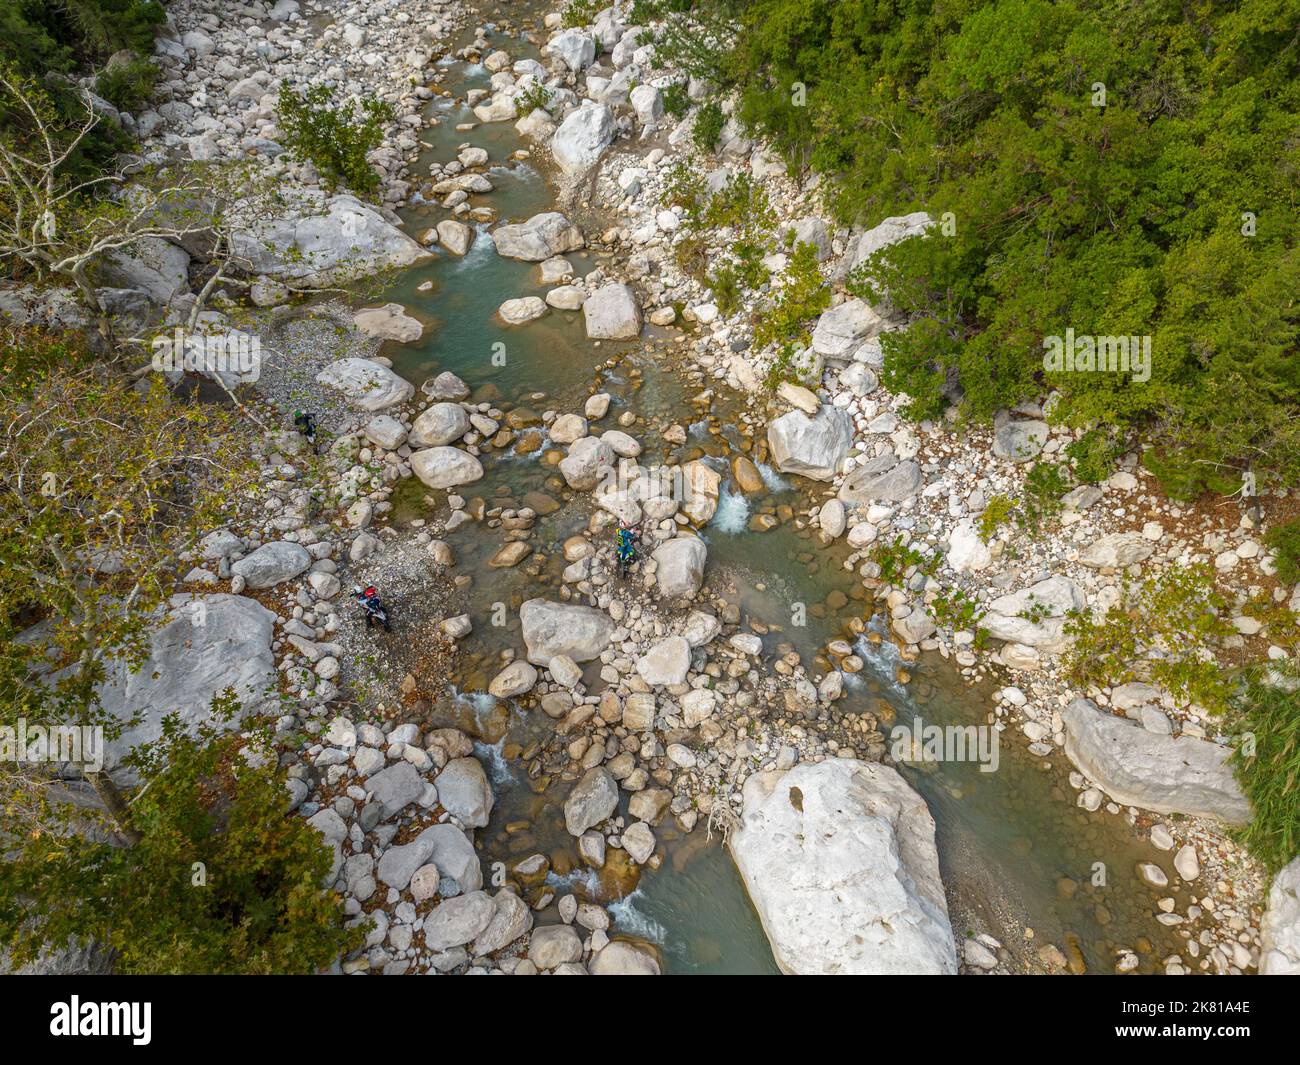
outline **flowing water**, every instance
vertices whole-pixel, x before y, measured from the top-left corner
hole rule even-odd
[[[809,664],[854,616],[870,618],[871,605],[836,548],[827,549],[788,522],[765,534],[748,531],[751,516],[801,505],[797,485],[764,467],[767,497],[745,497],[729,478],[727,451],[742,444],[733,427],[711,436],[677,374],[641,345],[596,345],[585,338],[580,312],[554,311],[525,327],[504,327],[494,315],[505,298],[544,293],[536,265],[498,257],[487,240],[477,240],[463,259],[438,251],[434,261],[405,272],[383,297],[402,303],[429,325],[422,342],[385,349],[396,369],[416,384],[443,370],[452,370],[472,388],[472,398],[510,410],[580,410],[593,384],[615,396],[610,419],[626,408],[643,417],[635,428],[652,460],[707,456],[726,477],[718,513],[706,528],[711,584],[767,628],[765,651],[796,649]],[[577,507],[554,509],[559,485],[544,453],[490,455],[485,479],[465,493],[490,505],[533,506],[541,515],[532,535],[539,554],[526,566],[494,571],[483,564],[500,545],[499,535],[473,522],[451,536],[460,571],[474,575],[465,603],[475,625],[455,687],[436,709],[442,720],[472,732],[499,798],[482,843],[486,858],[511,860],[542,851],[551,859],[550,884],[611,905],[616,932],[654,942],[668,972],[776,972],[765,937],[729,855],[702,827],[683,837],[667,822],[656,829],[665,858],[658,869],[609,868],[598,875],[583,870],[560,810],[569,784],[528,779],[523,763],[553,727],[541,712],[524,713],[483,693],[500,650],[522,646],[516,621],[493,625],[493,604],[517,605],[558,585],[559,544],[586,524]],[[937,823],[940,857],[957,938],[975,929],[992,931],[1012,952],[1020,968],[1037,969],[1036,948],[1050,941],[1092,972],[1110,972],[1116,947],[1140,947],[1143,971],[1153,971],[1181,942],[1154,920],[1157,899],[1136,877],[1136,862],[1161,858],[1117,818],[1076,809],[1063,756],[1037,758],[1014,729],[1001,735],[999,769],[985,774],[975,762],[930,763],[901,769],[927,800]],[[971,688],[937,655],[906,664],[911,683],[898,683],[898,651],[887,640],[857,645],[868,667],[851,681],[837,712],[872,711],[883,723],[986,724],[989,693]],[[444,96],[429,106],[439,125],[424,131],[424,161],[450,159],[466,143],[488,149],[496,191],[469,202],[494,209],[499,220],[521,220],[555,204],[547,177],[534,162],[513,157],[525,144],[509,122],[455,130],[474,116]],[[455,63],[444,86],[462,101],[467,90],[489,85],[483,67]],[[674,450],[646,434],[646,426],[674,421],[690,428],[687,445]],[[402,213],[408,231],[416,236],[446,215],[438,208],[414,206]],[[396,514],[425,514],[419,485],[409,481]],[[537,54],[532,44],[518,39],[500,42],[515,58]],[[595,254],[567,255],[580,276],[600,263]]]

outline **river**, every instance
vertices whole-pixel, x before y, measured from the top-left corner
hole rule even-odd
[[[1158,897],[1136,876],[1136,863],[1162,857],[1119,817],[1076,808],[1063,753],[1036,758],[1013,727],[1001,735],[998,771],[983,773],[975,762],[929,763],[902,771],[926,798],[937,823],[940,857],[956,939],[985,930],[1001,940],[1021,971],[1042,971],[1038,948],[1050,942],[1065,952],[1076,970],[1112,972],[1118,948],[1138,949],[1141,971],[1161,971],[1163,958],[1182,949],[1182,940],[1155,920]],[[541,789],[523,773],[519,755],[552,726],[545,716],[498,704],[483,693],[498,651],[522,646],[517,623],[495,628],[488,619],[494,602],[512,605],[557,586],[562,557],[556,547],[586,523],[571,506],[540,517],[531,542],[551,548],[539,573],[482,565],[500,543],[474,522],[452,535],[460,571],[475,575],[466,602],[476,633],[465,643],[454,691],[437,706],[443,721],[473,730],[494,780],[499,802],[480,842],[486,859],[511,859],[539,851],[550,855],[553,883],[612,905],[616,931],[655,941],[668,972],[749,973],[777,971],[755,912],[726,850],[701,827],[684,836],[666,822],[656,830],[668,856],[660,869],[645,871],[636,885],[583,874],[560,811],[567,785]],[[711,419],[701,419],[674,357],[671,332],[649,330],[641,344],[596,344],[586,339],[580,313],[555,311],[526,327],[506,328],[494,316],[504,299],[544,292],[536,265],[499,257],[487,241],[477,241],[463,259],[444,253],[399,277],[383,298],[402,303],[429,325],[421,342],[386,347],[395,369],[417,385],[440,370],[452,370],[472,388],[472,398],[510,411],[579,410],[594,385],[614,396],[610,420],[624,410],[691,427],[687,443],[676,448],[641,435],[650,460],[716,456],[719,470],[739,440],[726,430],[726,396],[715,401]],[[834,638],[854,637],[845,625],[852,616],[870,618],[870,600],[836,553],[788,522],[766,533],[747,531],[751,511],[801,503],[798,485],[767,472],[772,493],[766,500],[745,499],[727,480],[718,514],[702,532],[709,544],[710,581],[735,596],[745,614],[770,625],[765,651],[789,644],[808,664]],[[518,221],[554,206],[554,196],[542,164],[513,157],[528,146],[509,122],[455,129],[475,119],[463,102],[466,91],[490,85],[483,66],[448,63],[445,96],[431,103],[420,172],[469,143],[488,150],[494,191],[469,202],[494,209],[499,221]],[[859,640],[867,668],[855,677],[837,711],[873,710],[883,723],[986,724],[990,691],[972,687],[937,653],[907,664],[910,682],[899,683],[896,647]],[[539,455],[489,452],[486,477],[472,492],[496,505],[526,505],[549,498],[555,471]],[[438,207],[416,207],[403,211],[406,229],[416,236],[447,215]],[[424,515],[417,485],[398,501],[397,520]],[[496,38],[517,59],[538,54],[523,38]],[[593,252],[567,255],[580,275],[602,262]],[[808,605],[806,625],[781,625],[795,603]]]

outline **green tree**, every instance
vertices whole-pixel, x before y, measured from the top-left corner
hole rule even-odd
[[[364,194],[371,194],[378,188],[379,176],[366,159],[367,155],[382,142],[384,124],[393,120],[395,111],[391,104],[374,99],[336,103],[330,87],[318,84],[299,92],[283,82],[279,94],[279,114],[287,148],[316,166],[326,180]]]
[[[210,725],[188,734],[173,716],[165,721],[161,740],[135,752],[130,763],[143,782],[132,800],[132,817],[139,830],[138,840],[126,847],[49,808],[16,825],[10,808],[10,852],[0,868],[0,940],[18,965],[33,961],[47,945],[92,941],[112,951],[115,971],[128,974],[310,974],[327,966],[343,952],[359,945],[360,927],[346,928],[339,897],[322,886],[331,871],[331,853],[318,833],[301,818],[286,815],[285,778],[266,733],[232,735]],[[216,721],[238,709],[219,697],[212,713]],[[13,827],[27,830],[15,840]]]

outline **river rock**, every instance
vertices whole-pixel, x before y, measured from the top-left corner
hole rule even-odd
[[[247,588],[257,590],[272,587],[297,576],[308,569],[312,561],[310,553],[299,544],[286,541],[273,541],[262,546],[243,558],[231,564],[231,574],[243,577]]]
[[[441,952],[470,942],[487,930],[497,914],[496,906],[491,896],[480,890],[443,900],[424,920],[425,941],[430,950]]]
[[[919,464],[910,459],[900,463],[892,453],[872,459],[855,469],[845,478],[837,497],[846,504],[853,505],[881,502],[899,502],[911,498],[922,486],[924,478]]]
[[[390,451],[398,449],[407,439],[407,431],[400,421],[388,415],[379,414],[369,419],[363,429],[365,436],[373,443],[380,447]]]
[[[531,691],[537,682],[538,674],[537,669],[529,663],[521,660],[511,663],[498,673],[489,685],[489,693],[498,698],[511,698]]]
[[[418,320],[408,315],[402,305],[395,303],[389,303],[378,307],[364,308],[354,313],[353,320],[357,328],[367,336],[384,340],[411,343],[420,339],[423,333],[423,326]]]
[[[593,339],[634,339],[639,335],[642,324],[641,313],[633,290],[626,284],[611,282],[601,287],[583,302],[582,309],[587,335]]]
[[[587,662],[597,657],[608,645],[615,626],[608,616],[595,608],[557,603],[541,599],[531,599],[520,607],[520,619],[528,660],[535,665],[546,666],[552,658],[565,654],[576,662]]]
[[[412,425],[408,439],[413,448],[439,447],[456,442],[468,432],[471,426],[469,416],[463,407],[456,403],[443,402],[432,404],[417,417]]]
[[[1022,463],[1034,458],[1041,452],[1049,434],[1049,428],[1046,423],[1038,420],[1025,420],[1023,421],[1009,421],[995,430],[992,450],[995,457],[1016,463]]]
[[[492,233],[498,254],[505,257],[539,262],[556,255],[582,248],[585,242],[580,230],[563,215],[557,212],[545,212],[534,216],[522,223],[500,226]]]
[[[434,780],[440,805],[464,824],[471,827],[487,826],[494,803],[493,793],[481,763],[473,757],[451,759]]]
[[[669,686],[683,683],[689,670],[691,657],[691,646],[683,636],[671,636],[656,644],[636,661],[636,670],[648,686]]]
[[[579,491],[588,491],[595,488],[605,474],[613,468],[615,457],[612,447],[600,438],[587,436],[577,440],[570,446],[568,454],[559,464],[559,470],[569,487]]]
[[[833,757],[819,763],[804,763],[786,771],[754,773],[744,784],[742,820],[727,842],[769,939],[777,965],[788,974],[956,974],[957,958],[934,841],[934,823],[923,799],[889,766]]]
[[[565,802],[564,809],[566,829],[573,837],[579,837],[611,816],[618,807],[618,787],[608,771],[598,765],[588,770],[574,786]]]
[[[430,399],[436,401],[457,401],[467,398],[470,393],[468,386],[456,375],[449,371],[444,371],[422,384],[421,391]]]
[[[376,874],[380,882],[399,891],[406,890],[413,877],[428,861],[432,845],[428,842],[417,839],[408,844],[390,846],[385,850],[378,863]]]
[[[578,962],[582,956],[582,941],[575,929],[567,924],[542,926],[534,929],[529,942],[528,957],[541,971],[552,970],[562,965]]]
[[[452,447],[433,447],[412,453],[410,460],[412,471],[427,487],[444,489],[474,482],[484,477],[484,470],[478,459],[459,449]]]
[[[349,357],[332,362],[316,375],[317,382],[337,390],[353,405],[363,410],[374,412],[381,411],[408,401],[414,396],[414,386],[380,363],[368,359]]]
[[[232,256],[249,275],[260,275],[310,288],[337,286],[393,268],[404,268],[431,258],[430,253],[368,206],[348,194],[306,200],[300,205],[301,213],[259,223],[249,229],[232,233]]]
[[[1064,633],[1066,615],[1072,611],[1082,611],[1086,605],[1086,598],[1078,585],[1067,577],[1056,575],[1019,592],[1001,596],[992,601],[979,624],[993,636],[1009,642],[1057,653],[1063,651],[1070,642]]]
[[[665,542],[653,552],[652,557],[656,564],[656,584],[660,595],[668,598],[693,597],[703,585],[708,548],[700,538],[692,536],[679,536]]]
[[[400,760],[367,778],[365,786],[373,801],[380,804],[383,819],[394,816],[419,799],[424,789],[425,782],[412,764]]]
[[[863,342],[875,336],[880,330],[882,319],[870,306],[860,299],[849,299],[838,306],[825,311],[818,320],[811,337],[812,349],[826,358],[848,360]]]
[[[992,560],[990,549],[984,542],[975,526],[968,520],[959,523],[950,536],[947,557],[948,565],[957,573],[976,572],[987,568]]]
[[[1270,889],[1265,912],[1260,926],[1261,950],[1258,971],[1260,975],[1300,975],[1300,857],[1296,857],[1275,876]]]
[[[614,940],[593,954],[589,967],[591,975],[660,975],[661,970],[658,962],[647,950],[642,950],[623,940]]]
[[[545,48],[546,52],[560,59],[570,71],[577,72],[583,70],[594,62],[596,53],[596,42],[589,36],[574,27],[563,31],[550,40]]]
[[[853,424],[848,412],[825,404],[814,417],[798,410],[792,410],[771,422],[768,427],[768,442],[776,468],[782,472],[795,473],[818,481],[829,481],[835,476],[852,440]]]
[[[505,300],[498,309],[498,315],[507,325],[519,325],[528,323],[545,315],[548,310],[547,304],[542,298],[533,296]]]
[[[201,596],[173,595],[158,616],[158,627],[147,636],[144,661],[135,670],[119,658],[108,660],[96,692],[105,715],[125,723],[119,736],[104,738],[104,766],[112,770],[133,747],[160,739],[164,717],[175,713],[186,728],[208,723],[221,728],[235,727],[245,715],[265,712],[277,704],[278,675],[272,643],[276,615],[251,598],[221,593]],[[240,713],[228,724],[212,719],[212,699],[230,687],[239,701]],[[133,779],[133,772],[121,771],[123,780]]]
[[[588,434],[588,424],[586,419],[579,415],[570,413],[559,416],[550,426],[549,433],[552,442],[562,446],[570,445]]]
[[[682,509],[692,522],[700,526],[706,523],[715,515],[720,496],[722,476],[708,464],[698,459],[682,466],[684,497]]]
[[[1102,537],[1092,543],[1080,554],[1079,563],[1092,568],[1121,568],[1143,561],[1152,555],[1156,546],[1139,534],[1113,533]]]
[[[444,219],[437,224],[436,230],[440,244],[448,251],[457,256],[462,256],[466,254],[473,240],[474,230],[465,223],[452,219]]]
[[[581,177],[592,168],[615,137],[617,132],[613,111],[608,105],[585,101],[582,105],[567,116],[556,131],[551,143],[552,156],[562,171],[571,178]]]
[[[530,908],[510,889],[501,889],[493,898],[495,912],[491,921],[474,941],[471,950],[476,957],[492,954],[518,939],[532,928],[533,920]]]
[[[480,889],[483,883],[481,862],[472,842],[463,830],[451,823],[442,823],[428,827],[417,837],[417,841],[428,843],[428,853],[425,860],[435,863],[442,875],[453,879],[463,891],[474,891]]]
[[[1218,817],[1230,823],[1246,823],[1252,811],[1228,764],[1230,749],[1193,737],[1176,738],[1148,731],[1140,725],[1100,710],[1091,700],[1076,697],[1063,712],[1066,754],[1080,771],[1103,788],[1118,803],[1156,812]]]

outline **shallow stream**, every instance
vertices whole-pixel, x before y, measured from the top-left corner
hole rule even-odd
[[[1154,971],[1182,942],[1155,920],[1157,897],[1136,877],[1136,862],[1163,858],[1118,817],[1077,809],[1063,754],[1036,758],[1014,727],[1001,735],[999,769],[983,773],[975,762],[928,763],[902,770],[927,799],[937,824],[940,856],[956,937],[987,930],[1008,947],[1022,970],[1041,970],[1038,947],[1055,943],[1079,970],[1111,972],[1117,947],[1138,948],[1142,971]],[[540,518],[532,536],[538,554],[517,568],[497,570],[483,564],[501,544],[501,534],[472,522],[450,536],[461,572],[474,575],[465,600],[475,626],[454,691],[436,707],[440,718],[476,733],[499,795],[492,822],[481,836],[485,857],[510,860],[541,851],[550,857],[553,884],[612,905],[617,931],[656,942],[669,972],[777,972],[760,925],[726,849],[699,828],[683,836],[667,821],[656,830],[666,854],[662,867],[634,876],[585,875],[561,818],[567,781],[542,789],[525,775],[519,756],[552,728],[546,716],[502,705],[483,693],[498,651],[522,645],[516,622],[495,628],[490,617],[493,603],[517,604],[558,586],[561,542],[586,524],[578,508],[567,507]],[[536,264],[504,259],[480,239],[462,259],[445,253],[399,277],[382,299],[400,302],[429,325],[422,342],[385,349],[397,370],[417,385],[442,370],[451,370],[469,384],[473,398],[506,409],[578,411],[595,384],[615,397],[606,425],[628,408],[642,417],[631,432],[641,438],[651,459],[708,453],[724,459],[736,440],[706,431],[673,365],[643,347],[592,343],[585,336],[580,312],[553,311],[525,327],[509,328],[494,317],[504,299],[545,292]],[[831,639],[849,635],[845,622],[871,610],[859,582],[840,565],[843,555],[787,523],[767,533],[747,531],[751,510],[801,503],[797,485],[764,469],[771,495],[762,501],[742,496],[728,478],[719,512],[703,532],[709,544],[710,582],[768,628],[764,652],[795,648],[809,664]],[[469,199],[472,206],[491,207],[500,221],[518,221],[554,206],[550,183],[538,165],[511,157],[526,144],[510,122],[455,129],[474,118],[463,102],[466,91],[490,83],[483,67],[454,63],[443,86],[455,95],[432,103],[420,172],[469,143],[488,149],[495,192]],[[935,655],[904,665],[913,679],[901,685],[897,647],[861,640],[857,646],[868,667],[853,679],[839,711],[873,710],[883,723],[986,724],[990,693],[967,686],[952,665]],[[464,493],[493,505],[533,506],[543,514],[556,477],[539,453],[488,455],[486,478]],[[646,428],[672,421],[692,428],[684,449],[669,449]],[[447,215],[438,207],[411,207],[402,216],[415,237]],[[567,255],[580,276],[601,262],[593,253]],[[497,40],[516,58],[537,54],[523,39]],[[422,513],[418,483],[406,501],[412,515]],[[793,604],[805,604],[807,624],[791,625]],[[725,398],[719,397],[712,414],[725,425]],[[624,358],[613,370],[597,370],[616,354]]]

